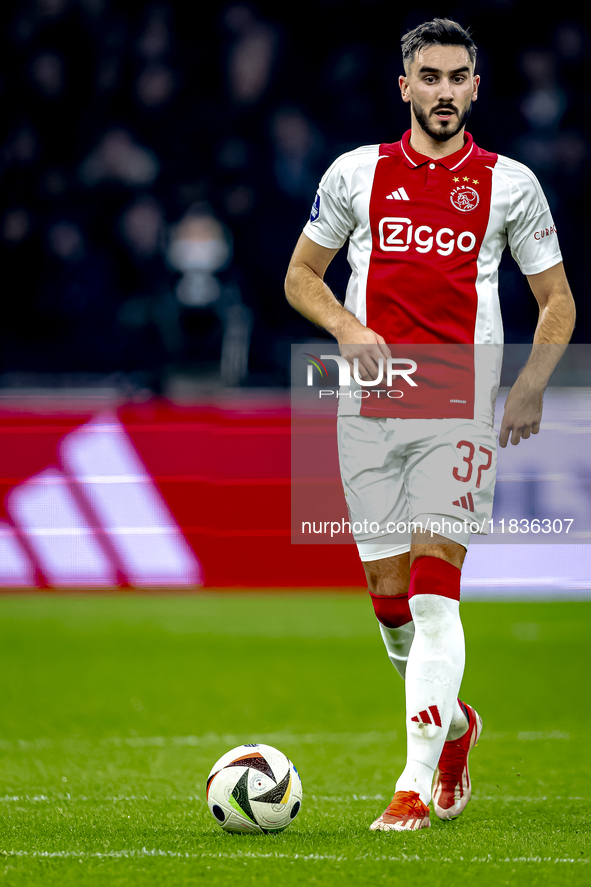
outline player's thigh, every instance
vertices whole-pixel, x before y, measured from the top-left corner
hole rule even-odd
[[[454,422],[447,420],[430,420],[431,433],[418,440],[407,463],[407,486],[412,526],[415,532],[422,532],[421,542],[425,542],[424,533],[432,537],[439,536],[459,544],[466,548],[472,533],[487,534],[492,513],[493,497],[496,474],[496,435],[490,427],[478,421]]]
[[[410,547],[410,534],[408,530],[408,512],[404,476],[404,456],[400,451],[386,420],[352,416],[338,418],[338,440],[340,472],[353,535],[357,544],[361,560],[365,563],[392,557],[408,552]]]

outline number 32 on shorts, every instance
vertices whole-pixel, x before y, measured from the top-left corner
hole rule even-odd
[[[461,440],[456,444],[456,448],[461,451],[465,448],[468,454],[463,454],[463,462],[466,463],[465,473],[462,475],[456,466],[453,470],[453,475],[456,480],[463,482],[469,482],[472,478],[474,467],[474,458],[476,451],[475,445],[469,441]],[[478,450],[479,454],[483,454],[484,458],[478,457],[478,462],[476,484],[476,489],[480,488],[482,473],[491,467],[492,461],[492,451],[485,447],[479,445]]]

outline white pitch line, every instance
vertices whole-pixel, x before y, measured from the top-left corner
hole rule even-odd
[[[92,796],[78,795],[73,796],[69,793],[52,796],[46,795],[28,796],[6,795],[0,797],[0,803],[57,803],[61,804],[81,802],[100,803],[132,802],[171,803],[180,803],[195,802],[205,804],[205,800],[197,796],[164,796],[152,797],[145,795]]]
[[[131,803],[145,802],[158,804],[167,803],[192,803],[205,806],[205,800],[198,795],[179,796],[175,795],[160,796],[136,795],[97,796],[75,795],[67,793],[54,796],[46,795],[8,795],[0,796],[0,804],[23,803],[32,803],[57,804],[86,802],[98,804]],[[588,801],[588,798],[581,796],[528,796],[497,794],[482,794],[475,792],[472,798],[478,802],[527,803],[542,803],[548,801]],[[335,804],[382,801],[388,800],[391,795],[375,794],[367,795],[354,793],[350,795],[345,794],[331,795],[305,794],[307,802]]]
[[[540,803],[548,801],[552,802],[557,800],[580,801],[588,801],[588,798],[580,796],[529,796],[505,795],[500,793],[495,795],[484,795],[477,792],[473,792],[472,797],[475,801],[489,801],[508,803]],[[354,794],[350,795],[315,795],[307,794],[306,800],[317,802],[339,803],[356,802],[368,802],[389,800],[391,796],[379,794],[369,795],[358,795]]]
[[[0,740],[0,751],[22,751],[63,747],[71,748],[87,746],[145,748],[186,747],[240,745],[246,740],[244,735],[229,735],[206,734],[202,736],[191,735],[183,736],[109,737],[97,740],[66,738],[56,740],[47,738],[8,740]],[[295,734],[289,733],[269,733],[246,738],[260,743],[308,744],[319,745],[337,743],[351,743],[392,742],[398,739],[397,731],[372,731],[370,732],[324,733]]]
[[[64,747],[70,749],[96,746],[105,747],[153,748],[240,745],[246,740],[244,735],[228,735],[206,734],[202,736],[193,735],[181,736],[109,737],[97,740],[72,738],[53,739],[43,738],[10,740],[0,739],[0,751],[23,751]],[[291,733],[272,733],[247,738],[251,740],[272,744],[281,743],[295,745],[310,744],[317,745],[339,743],[372,743],[395,742],[399,739],[397,731],[369,731],[365,732],[322,733],[295,734]],[[570,733],[557,730],[546,731],[492,732],[485,733],[484,737],[487,742],[502,741],[546,741],[557,740],[568,741],[572,738]]]
[[[522,741],[551,740],[555,739],[566,740],[570,740],[570,735],[571,734],[555,730],[557,731],[520,731],[517,735],[518,741]]]
[[[566,797],[560,796],[538,796],[496,795],[484,795],[474,792],[471,797],[476,801],[501,801],[505,803],[539,803],[547,801],[553,802],[558,800],[579,801],[588,801],[588,798],[577,796],[570,796]]]
[[[163,858],[200,860],[207,859],[234,859],[238,860],[251,859],[283,859],[309,861],[347,861],[351,862],[369,860],[377,861],[418,863],[467,862],[475,863],[578,864],[588,864],[588,859],[531,856],[496,858],[492,856],[466,858],[461,856],[454,858],[431,857],[414,855],[379,855],[365,854],[349,857],[342,855],[329,854],[281,853],[277,852],[265,853],[252,851],[229,853],[205,851],[198,853],[141,848],[141,850],[125,849],[116,851],[94,852],[70,851],[0,851],[0,857],[9,858],[50,858],[88,860],[97,859],[112,859]]]

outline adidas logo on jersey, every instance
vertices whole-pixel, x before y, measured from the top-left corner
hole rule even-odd
[[[410,200],[409,196],[403,187],[398,188],[400,189],[395,190],[388,195],[387,194],[387,199],[402,200]]]

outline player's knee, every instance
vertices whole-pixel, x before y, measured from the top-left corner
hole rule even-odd
[[[407,593],[399,596],[373,594],[370,590],[372,602],[377,619],[383,625],[388,628],[398,628],[412,621],[412,616],[410,610]]]

